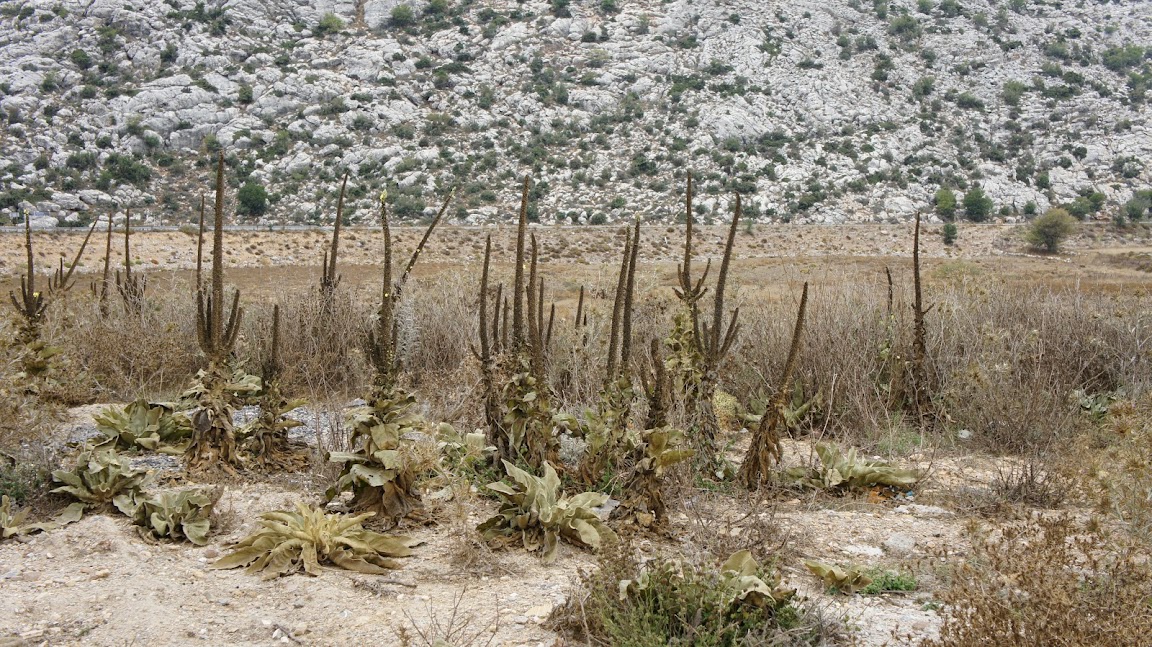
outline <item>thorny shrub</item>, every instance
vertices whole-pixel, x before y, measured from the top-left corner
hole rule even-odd
[[[921,642],[922,647],[972,647],[992,645],[1059,645],[1071,647],[1125,647],[1146,643],[1152,628],[1152,566],[1148,562],[1146,548],[1110,533],[1091,522],[1084,524],[1064,517],[1036,517],[1028,522],[973,536],[973,554],[953,572],[950,585],[940,595],[946,606],[939,639]]]

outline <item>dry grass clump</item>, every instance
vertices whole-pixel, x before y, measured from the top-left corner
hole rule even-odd
[[[833,643],[839,631],[838,625],[811,608],[791,598],[790,592],[784,590],[770,569],[758,568],[740,583],[722,569],[720,560],[699,562],[658,558],[646,561],[639,560],[625,547],[602,554],[597,570],[583,576],[565,604],[552,612],[547,626],[579,644],[603,646],[663,647],[673,645],[716,647],[825,645]],[[752,597],[740,598],[742,587],[751,577],[759,581],[760,604],[750,604]]]
[[[458,272],[427,278],[411,278],[405,291],[405,297],[397,314],[402,362],[415,386],[420,386],[427,381],[433,381],[455,372],[471,358],[470,347],[477,342],[474,323],[475,278],[466,272]]]
[[[370,380],[371,370],[361,350],[366,328],[374,308],[370,301],[357,299],[344,288],[336,286],[329,295],[314,291],[290,294],[281,299],[280,307],[283,326],[280,351],[284,367],[280,380],[282,389],[286,393],[305,394],[312,398],[335,395],[355,397]],[[256,312],[248,321],[259,321],[262,317]]]
[[[100,316],[98,298],[79,291],[58,303],[45,328],[46,335],[64,351],[60,357],[67,369],[67,378],[62,387],[78,394],[69,401],[129,401],[142,397],[156,400],[174,398],[186,386],[188,377],[196,372],[199,362],[194,323],[187,315],[188,294],[186,286],[171,282],[160,286],[153,280],[150,295],[137,313],[115,301],[108,303],[108,316]]]
[[[1104,445],[1099,449],[1078,447],[1074,451],[1080,456],[1089,455],[1093,458],[1084,465],[1084,487],[1089,500],[1094,502],[1100,511],[1122,521],[1132,536],[1152,546],[1152,417],[1152,395],[1147,395],[1137,401],[1116,401],[1109,406],[1095,438],[1084,438]]]
[[[1062,516],[1053,518],[1038,517],[1022,525],[1005,527],[999,534],[984,534],[973,537],[973,555],[953,572],[950,586],[940,594],[947,607],[939,639],[922,642],[922,647],[984,647],[990,645],[1058,645],[1070,647],[1125,647],[1146,644],[1152,628],[1152,569],[1144,548],[1094,526]]]
[[[947,430],[968,430],[976,446],[996,452],[1025,453],[1058,448],[1084,429],[1073,392],[1095,395],[1110,392],[1122,386],[1135,393],[1146,391],[1152,370],[1152,357],[1141,350],[1149,331],[1135,297],[1097,295],[1080,290],[1058,290],[1042,286],[1019,286],[989,279],[967,278],[929,285],[930,300],[935,304],[927,331],[929,381],[939,386],[935,403]],[[856,440],[867,430],[890,426],[892,414],[908,414],[889,399],[902,369],[911,313],[899,289],[889,316],[881,277],[872,290],[858,284],[815,284],[808,312],[804,347],[797,362],[796,377],[806,394],[821,394],[824,405],[805,421],[808,427]],[[726,392],[755,395],[764,401],[774,394],[765,377],[781,374],[787,354],[795,301],[787,297],[781,302],[761,301],[745,306],[747,316],[738,345],[724,371]]]

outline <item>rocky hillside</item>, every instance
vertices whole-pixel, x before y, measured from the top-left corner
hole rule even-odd
[[[975,218],[1017,218],[1059,203],[1106,218],[1152,182],[1149,90],[1152,75],[1152,3],[1135,0],[792,0],[550,0],[224,0],[3,0],[0,5],[0,220],[16,219],[27,208],[41,225],[84,223],[98,213],[130,207],[151,222],[188,222],[208,182],[210,153],[223,148],[238,195],[238,219],[250,222],[331,222],[340,175],[349,171],[350,219],[372,219],[378,194],[387,185],[397,216],[414,219],[433,210],[450,185],[459,185],[452,215],[470,223],[505,217],[518,196],[517,176],[534,175],[535,215],[545,222],[610,222],[636,212],[653,219],[676,219],[686,170],[695,170],[702,218],[724,220],[732,191],[747,195],[750,213],[764,221],[858,222],[899,220],[929,206],[942,185],[959,197],[978,186],[992,202],[973,202]]]

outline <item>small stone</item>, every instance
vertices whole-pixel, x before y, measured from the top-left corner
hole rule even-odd
[[[849,554],[860,555],[874,557],[878,557],[883,555],[883,551],[881,549],[874,546],[868,546],[851,544],[847,544],[841,547],[842,551]]]
[[[901,514],[911,514],[929,516],[947,516],[953,513],[943,508],[937,506],[933,506],[918,504],[907,504],[895,507],[894,512]]]
[[[916,543],[915,539],[903,533],[894,533],[883,542],[883,548],[890,554],[896,556],[907,556],[911,554],[915,551]]]

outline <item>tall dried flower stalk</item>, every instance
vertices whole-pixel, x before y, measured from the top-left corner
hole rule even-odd
[[[797,363],[803,330],[808,298],[808,283],[804,282],[797,317],[792,336],[788,357],[774,397],[759,422],[738,474],[738,480],[746,487],[754,490],[769,481],[774,466],[781,464],[783,450],[779,431],[787,426],[784,417],[784,410],[788,403],[793,375]]]

